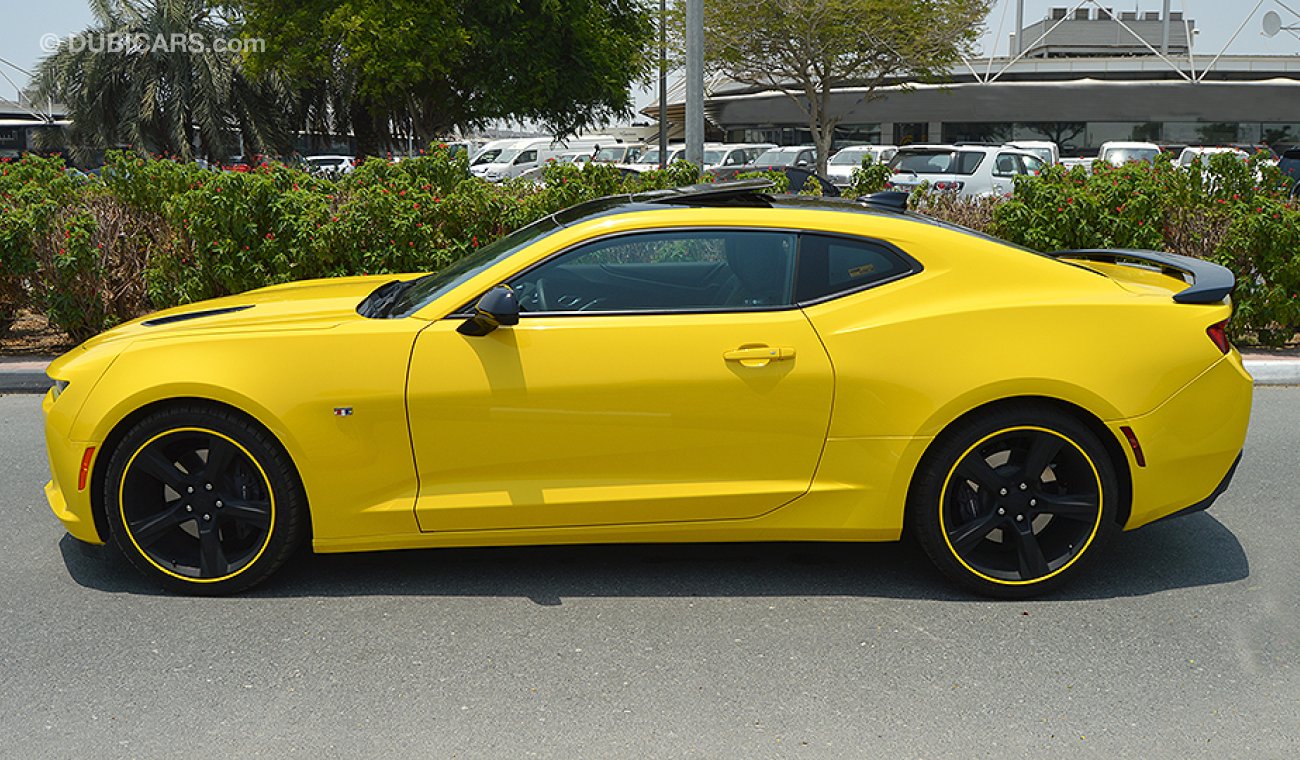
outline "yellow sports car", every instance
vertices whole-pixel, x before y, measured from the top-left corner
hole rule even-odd
[[[977,592],[1009,598],[1039,593],[1077,574],[1114,532],[1205,507],[1226,488],[1242,448],[1253,386],[1225,332],[1234,278],[1222,267],[1176,255],[1136,251],[1079,251],[1042,255],[904,211],[903,195],[886,193],[856,201],[770,196],[761,183],[740,182],[602,199],[545,218],[434,274],[301,282],[172,309],[109,330],[53,362],[43,406],[52,475],[45,492],[56,515],[80,541],[115,544],[140,570],[171,589],[203,594],[236,592],[268,577],[307,540],[317,553],[426,547],[625,542],[892,541],[910,529],[943,573]]]

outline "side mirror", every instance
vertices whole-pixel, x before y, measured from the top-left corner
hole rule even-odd
[[[801,159],[797,161],[796,166],[799,167],[805,167],[809,165],[809,161]]]
[[[498,285],[483,295],[475,305],[475,314],[460,325],[456,330],[461,334],[469,336],[485,336],[500,326],[516,325],[519,321],[520,309],[514,290],[507,285]]]

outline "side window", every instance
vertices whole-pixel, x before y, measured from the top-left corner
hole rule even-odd
[[[1033,175],[1037,175],[1041,173],[1045,165],[1044,161],[1035,157],[1026,156],[1022,156],[1021,159],[1025,169],[1025,173]]]
[[[998,154],[995,166],[995,174],[999,176],[1010,176],[1023,173],[1017,160],[1017,156],[1013,154]]]
[[[792,305],[796,235],[783,232],[729,230],[684,230],[626,235],[588,243],[548,261],[508,283],[517,290],[521,310],[526,313],[746,310],[782,307]]]
[[[875,241],[808,234],[803,234],[800,240],[799,269],[796,300],[801,303],[858,290],[917,270],[918,266],[887,245]]]
[[[536,150],[529,150],[527,151],[523,151],[516,159],[514,163],[519,164],[535,162],[537,161],[538,153]]]
[[[957,154],[957,174],[968,175],[973,174],[982,162],[985,156],[984,152],[966,151],[962,151]]]

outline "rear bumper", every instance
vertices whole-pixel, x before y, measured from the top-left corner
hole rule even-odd
[[[1243,455],[1239,454],[1220,483],[1208,497],[1194,504],[1153,521],[1158,522],[1184,516],[1206,510],[1227,490]]]
[[[1165,517],[1205,508],[1225,490],[1242,452],[1249,419],[1254,383],[1242,365],[1240,354],[1233,350],[1153,411],[1143,416],[1107,423],[1128,457],[1132,483],[1131,511],[1125,529],[1133,529]],[[1134,431],[1145,455],[1147,465],[1139,467],[1121,429],[1125,425]]]

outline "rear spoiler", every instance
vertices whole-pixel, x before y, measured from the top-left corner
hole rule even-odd
[[[1134,262],[1141,266],[1157,268],[1162,272],[1187,280],[1190,276],[1191,283],[1188,288],[1174,294],[1173,301],[1180,303],[1210,304],[1219,302],[1231,294],[1235,286],[1235,277],[1228,268],[1206,261],[1176,254],[1146,250],[1114,249],[1057,250],[1047,255],[1057,258],[1070,258],[1106,262],[1118,264]]]

